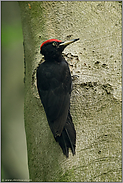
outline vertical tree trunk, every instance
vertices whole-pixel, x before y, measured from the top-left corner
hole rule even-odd
[[[122,2],[104,2],[60,1],[43,1],[19,2],[21,11],[24,43],[25,71],[25,124],[28,152],[28,159],[30,178],[33,181],[72,181],[76,182],[93,181],[115,181],[121,181],[121,126],[121,10]],[[39,48],[42,42],[51,38],[56,38],[64,41],[65,40],[80,37],[80,41],[66,48],[64,52],[64,56],[70,65],[71,74],[77,76],[73,82],[73,90],[71,98],[71,112],[77,133],[76,155],[73,157],[71,151],[68,159],[63,155],[61,149],[54,139],[47,122],[45,113],[37,92],[36,84],[36,68],[41,59]]]

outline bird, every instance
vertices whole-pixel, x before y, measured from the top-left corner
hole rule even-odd
[[[70,98],[72,90],[72,79],[70,71],[69,66],[62,53],[65,48],[70,44],[79,40],[79,38],[77,39],[69,40],[63,42],[63,41],[56,39],[50,39],[43,42],[40,47],[40,52],[44,57],[44,62],[39,65],[37,69],[36,75],[37,79],[37,87],[39,95],[45,111],[48,123],[53,135],[56,142],[58,142],[62,150],[67,159],[69,156],[69,148],[71,149],[73,156],[75,155],[76,141],[76,132],[70,111]]]

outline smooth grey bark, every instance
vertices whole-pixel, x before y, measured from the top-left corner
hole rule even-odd
[[[112,182],[121,181],[122,168],[121,149],[121,77],[121,11],[122,3],[113,1],[114,2],[93,2],[71,1],[42,1],[20,2],[19,3],[21,11],[24,43],[25,71],[25,124],[28,152],[28,159],[30,178],[33,181],[73,181],[75,182],[102,181]],[[56,38],[64,41],[65,40],[80,37],[80,41],[76,42],[65,49],[64,55],[69,64],[70,64],[71,74],[77,76],[73,82],[73,90],[71,98],[71,112],[77,133],[76,155],[73,157],[71,153],[68,159],[63,155],[59,146],[55,141],[48,125],[43,107],[38,96],[36,85],[36,68],[42,57],[39,52],[40,44],[44,41],[51,38]]]

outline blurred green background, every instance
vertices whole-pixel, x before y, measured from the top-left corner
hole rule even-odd
[[[1,164],[1,168],[2,172],[1,181],[5,181],[5,179],[20,179],[24,180],[29,178],[28,171],[27,158],[26,139],[24,125],[24,115],[23,111],[24,107],[24,87],[23,80],[24,76],[23,45],[23,39],[21,23],[20,11],[19,6],[17,1],[2,1],[1,4],[1,102],[2,100],[1,107]]]

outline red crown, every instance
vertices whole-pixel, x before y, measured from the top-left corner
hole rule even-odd
[[[60,40],[54,39],[50,39],[46,41],[41,44],[40,49],[41,51],[41,48],[44,44],[55,41],[56,42],[63,42]]]

